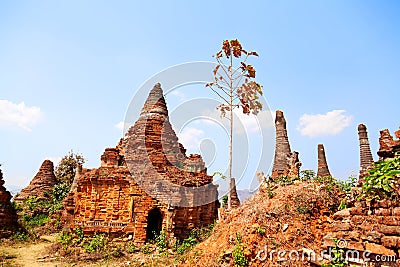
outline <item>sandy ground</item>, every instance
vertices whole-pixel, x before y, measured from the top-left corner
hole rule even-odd
[[[4,262],[0,263],[1,266],[27,266],[36,267],[59,266],[66,266],[55,260],[57,259],[50,259],[49,256],[44,254],[46,250],[54,241],[55,237],[53,236],[46,236],[36,243],[21,243],[9,245],[10,244],[0,244],[0,252],[4,255],[8,255],[10,259],[8,259]]]
[[[47,249],[54,243],[56,242],[56,235],[52,236],[42,236],[39,241],[32,243],[26,243],[4,244],[0,243],[0,267],[50,267],[65,267],[69,266],[80,267],[101,267],[105,266],[109,267],[126,266],[142,266],[147,256],[139,254],[133,255],[131,259],[111,260],[109,261],[105,260],[101,260],[97,262],[92,262],[66,263],[57,258],[51,256],[46,253]],[[149,266],[170,266],[170,264],[159,264],[163,262],[153,260],[152,257],[148,257],[149,261],[144,265]],[[162,260],[167,260],[166,258]]]

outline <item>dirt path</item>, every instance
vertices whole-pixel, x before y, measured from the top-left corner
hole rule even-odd
[[[54,236],[46,236],[39,241],[35,243],[31,243],[7,244],[0,244],[0,254],[5,255],[8,259],[3,262],[0,261],[0,266],[28,266],[33,267],[62,266],[66,266],[59,262],[55,259],[51,259],[45,255],[46,250],[54,241]]]

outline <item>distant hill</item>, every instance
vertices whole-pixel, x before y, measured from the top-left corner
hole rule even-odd
[[[21,192],[22,188],[18,186],[6,186],[6,190],[10,192],[13,197],[17,194]]]

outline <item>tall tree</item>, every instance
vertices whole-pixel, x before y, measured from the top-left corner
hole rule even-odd
[[[82,164],[86,161],[85,160],[83,156],[75,153],[71,150],[68,154],[64,156],[58,164],[55,170],[55,176],[59,183],[65,183],[69,186],[73,181],[78,164]]]
[[[246,51],[237,39],[232,40],[224,40],[221,49],[214,56],[218,64],[213,71],[214,81],[205,85],[221,98],[223,103],[216,107],[221,113],[221,117],[228,118],[230,128],[229,137],[229,187],[230,193],[235,188],[235,180],[232,176],[233,130],[234,124],[233,109],[240,108],[243,113],[248,115],[251,113],[256,115],[262,108],[262,104],[259,99],[262,94],[262,86],[254,80],[256,76],[256,71],[252,65],[246,63],[249,57],[259,55],[253,51]],[[228,208],[231,209],[231,194],[228,194]],[[226,116],[228,112],[228,117]]]

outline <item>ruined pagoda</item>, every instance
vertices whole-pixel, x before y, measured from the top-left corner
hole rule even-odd
[[[154,238],[154,233],[166,232],[169,237],[185,238],[192,228],[205,226],[213,222],[217,217],[217,210],[219,206],[217,186],[212,183],[213,178],[207,174],[207,170],[201,156],[192,154],[187,157],[185,148],[180,143],[169,121],[167,107],[160,84],[156,84],[150,92],[138,119],[115,148],[106,148],[101,158],[101,166],[96,169],[83,169],[74,180],[73,190],[64,202],[65,210],[63,217],[66,228],[71,229],[80,226],[85,233],[106,232],[114,236],[126,234],[131,235],[135,243],[142,244],[147,240]]]
[[[46,193],[49,193],[57,183],[56,178],[54,172],[54,166],[52,161],[48,160],[44,160],[39,169],[37,173],[31,181],[29,185],[23,189],[21,191],[14,199],[17,203],[21,203],[22,201],[27,199],[30,197],[34,197],[38,199],[46,199]]]

